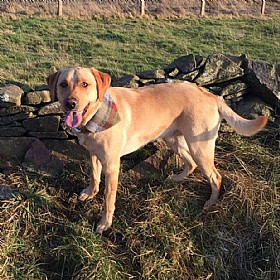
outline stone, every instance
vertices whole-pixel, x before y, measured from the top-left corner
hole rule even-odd
[[[139,86],[137,81],[139,80],[139,77],[138,77],[134,75],[126,75],[114,80],[111,83],[112,86],[115,87],[120,87],[137,88]]]
[[[237,80],[222,88],[220,92],[220,95],[226,98],[226,97],[230,96],[234,97],[236,95],[241,94],[243,95],[247,93],[248,92],[248,88],[247,84],[241,81],[241,80]]]
[[[0,87],[0,107],[21,106],[21,99],[24,93],[24,92],[21,88],[16,85],[7,85],[3,87]]]
[[[26,152],[24,159],[24,167],[29,169],[33,167],[34,167],[34,171],[40,170],[39,171],[44,171],[44,175],[52,175],[50,176],[56,175],[62,172],[64,166],[63,162],[53,155],[51,153],[46,147],[43,142],[39,141],[41,140],[36,139],[32,144],[30,149]]]
[[[244,74],[244,70],[240,67],[234,62],[233,61],[222,54],[212,54],[214,55],[209,55],[207,59],[206,60],[203,71],[194,81],[196,83],[201,86],[203,86],[212,84],[216,84],[228,81],[234,79],[242,77]]]
[[[34,137],[41,139],[67,139],[68,137],[67,133],[64,131],[48,132],[43,131],[41,132],[28,132],[28,135]]]
[[[28,112],[24,112],[22,113],[16,114],[16,115],[0,117],[0,126],[10,125],[11,124],[15,122],[24,120],[30,118],[34,118],[35,116],[32,112],[26,113]]]
[[[49,150],[51,150],[53,154],[57,156],[59,158],[68,158],[76,160],[82,160],[87,159],[89,158],[89,154],[87,150],[82,146],[78,144],[75,140],[67,140],[47,139],[41,139],[41,140]]]
[[[17,121],[13,121],[12,123],[6,125],[6,127],[22,127],[22,123]]]
[[[155,84],[155,79],[141,79],[140,78],[139,83],[141,86],[145,86],[153,84]]]
[[[252,119],[254,119],[260,116],[266,116],[270,118],[271,120],[273,110],[270,106],[261,99],[255,96],[251,96],[248,98],[246,98],[236,104],[236,108],[235,110],[237,113],[245,118]]]
[[[9,187],[11,186],[5,185],[0,185],[0,200],[9,200],[11,199],[16,195],[17,191],[16,189]]]
[[[172,78],[174,78],[180,73],[179,69],[175,67],[172,71],[168,72],[168,76]]]
[[[35,91],[49,91],[49,88],[47,84],[43,84],[41,85],[36,85],[34,88]]]
[[[30,106],[22,105],[20,106],[13,106],[5,108],[1,108],[0,111],[0,116],[15,115],[13,114],[23,113],[27,113],[34,112],[38,111],[38,109],[34,107]]]
[[[152,70],[141,72],[136,72],[136,75],[141,79],[158,79],[165,78],[165,74],[164,70],[159,70],[159,69],[157,70]]]
[[[52,115],[54,116],[45,116],[29,119],[24,120],[22,123],[24,128],[31,132],[54,132],[58,131],[59,126],[61,117],[56,115]]]
[[[219,86],[208,86],[207,89],[212,93],[216,95],[219,95],[220,96],[223,89],[223,87]]]
[[[174,61],[172,63],[167,66],[164,70],[167,75],[168,75],[176,69],[177,69],[177,75],[179,72],[179,70],[176,65]]]
[[[41,97],[41,103],[48,103],[52,101],[51,99],[51,95],[49,90],[41,90],[43,91],[39,91],[39,93]]]
[[[36,92],[30,92],[26,94],[25,100],[26,104],[30,105],[34,105],[42,103],[41,102],[41,96]]]
[[[43,90],[45,91],[40,91],[30,92],[26,94],[25,101],[27,105],[36,105],[38,104],[51,102],[51,96],[49,91]]]
[[[128,171],[129,174],[138,179],[144,178],[147,176],[161,175],[163,170],[164,170],[168,162],[168,160],[173,153],[170,149],[167,148],[166,144],[161,141],[157,142],[161,147],[152,155]]]
[[[38,115],[42,116],[42,115],[59,114],[64,114],[64,112],[60,103],[60,102],[56,101],[58,102],[54,102],[44,106],[40,109],[39,108]]]
[[[248,59],[246,61],[246,83],[250,86],[251,92],[255,95],[259,97],[270,105],[274,109],[279,113],[280,111],[280,65],[275,65],[268,63],[260,61],[255,61]]]
[[[203,57],[198,54],[188,54],[190,55],[183,56],[176,59],[169,65],[164,69],[165,73],[169,75],[170,77],[174,77],[178,74],[181,73],[185,74],[193,71],[199,68],[203,60]]]
[[[0,135],[3,137],[11,137],[18,136],[22,136],[28,131],[25,128],[21,127],[14,127],[4,126],[0,126]]]
[[[226,54],[226,57],[231,60],[235,63],[240,67],[243,68],[244,66],[245,61],[247,57],[245,56],[247,55],[243,54],[239,56],[235,56]]]
[[[153,83],[158,84],[165,83],[169,83],[169,79],[167,78],[158,78],[160,79],[155,79],[155,82]]]
[[[184,74],[180,74],[176,76],[176,79],[187,81],[191,82],[198,76],[199,72],[199,70],[195,70],[195,71]]]
[[[21,161],[22,161],[27,151],[31,146],[35,139],[34,137],[27,137],[23,136],[21,137],[0,137],[0,157],[5,158]]]
[[[26,153],[24,159],[25,162],[32,162],[35,166],[37,168],[46,163],[50,160],[51,156],[51,153],[46,147],[40,140],[36,139],[32,144],[30,148]]]
[[[6,84],[15,85],[22,89],[23,92],[29,92],[34,90],[29,86],[29,85],[21,83],[22,82],[19,82],[11,80],[6,80]]]
[[[203,57],[199,55],[190,54],[190,55],[183,56],[179,58],[174,60],[174,62],[176,66],[176,68],[178,68],[180,72],[184,74],[192,72],[198,68],[199,68],[203,60]]]

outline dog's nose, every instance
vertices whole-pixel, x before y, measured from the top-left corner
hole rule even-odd
[[[65,107],[70,110],[76,109],[75,108],[77,104],[77,100],[74,98],[69,98],[67,99],[66,99],[65,103]]]

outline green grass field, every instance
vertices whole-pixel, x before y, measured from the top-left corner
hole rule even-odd
[[[134,19],[88,20],[71,20],[55,19],[51,20],[37,19],[23,19],[21,20],[1,20],[1,26],[0,33],[1,37],[0,46],[1,51],[0,62],[0,74],[1,80],[12,79],[30,84],[44,83],[46,75],[50,73],[53,67],[59,68],[77,65],[92,66],[108,71],[114,76],[119,76],[127,73],[131,74],[137,71],[163,68],[181,55],[192,53],[198,53],[205,55],[220,52],[238,55],[244,53],[253,59],[257,59],[275,63],[279,63],[280,46],[279,41],[280,19],[261,20],[253,19],[248,20],[240,19],[233,20],[205,19],[147,20]]]
[[[103,200],[102,190],[94,201],[83,203],[77,201],[77,195],[89,182],[87,162],[81,162],[79,169],[65,170],[61,177],[50,179],[25,171],[20,166],[0,172],[0,183],[16,188],[20,191],[13,200],[0,202],[0,279],[6,280],[31,279],[66,279],[84,280],[91,279],[216,279],[259,279],[280,280],[280,194],[279,189],[280,175],[279,128],[270,123],[269,129],[254,137],[244,138],[234,134],[221,133],[217,145],[216,165],[223,177],[222,195],[218,203],[206,211],[201,209],[210,192],[210,187],[198,171],[181,185],[164,181],[169,172],[178,170],[177,161],[174,155],[165,174],[150,176],[139,181],[124,170],[121,175],[114,222],[111,230],[103,236],[94,234],[94,226],[100,217]],[[279,63],[280,43],[280,19],[259,20],[255,19],[176,19],[170,20],[132,19],[76,20],[26,18],[14,20],[0,20],[0,82],[12,80],[33,86],[45,83],[45,77],[55,69],[72,66],[94,66],[116,77],[138,71],[163,68],[180,56],[192,53],[209,54],[220,52],[236,55],[244,53],[253,59]]]

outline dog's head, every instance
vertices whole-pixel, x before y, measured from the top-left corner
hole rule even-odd
[[[110,86],[111,78],[108,74],[101,72],[94,68],[77,68],[63,69],[48,76],[47,81],[53,102],[57,97],[66,113],[65,122],[70,127],[78,127],[88,115],[90,115],[92,110],[97,107],[98,103],[103,100],[103,97],[108,87]]]

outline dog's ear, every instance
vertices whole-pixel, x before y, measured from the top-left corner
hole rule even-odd
[[[96,80],[97,86],[98,96],[98,98],[101,102],[103,99],[103,97],[107,89],[110,85],[111,81],[111,77],[106,73],[104,73],[94,68],[91,68],[91,71],[94,76]]]
[[[59,76],[61,72],[60,71],[49,75],[47,78],[47,83],[51,94],[51,98],[52,102],[54,102],[56,98],[57,94],[57,83]]]

